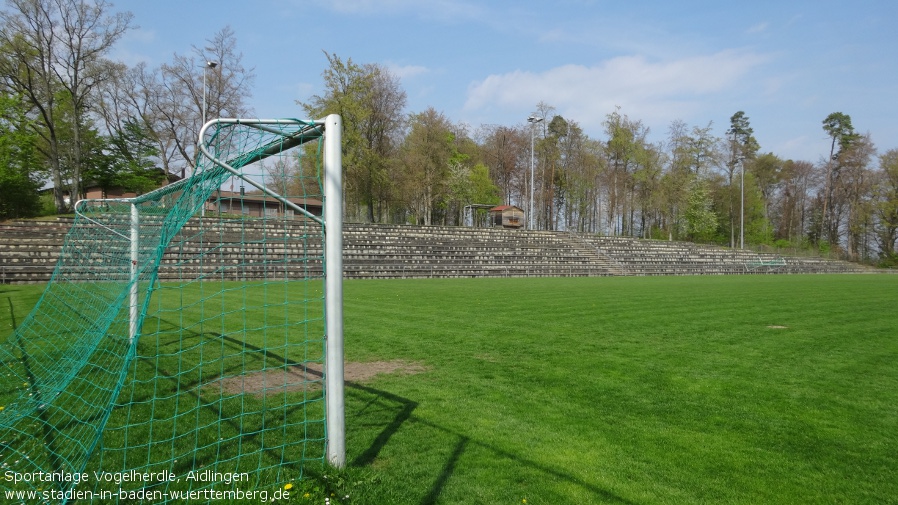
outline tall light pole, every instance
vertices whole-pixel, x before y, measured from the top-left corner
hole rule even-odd
[[[200,127],[200,130],[206,122],[207,110],[207,70],[216,68],[219,64],[214,61],[206,61],[206,62],[203,68],[203,84],[202,107],[202,121]],[[185,178],[185,171],[183,168],[181,172],[181,177]],[[194,163],[191,174],[196,170],[196,163]],[[199,150],[197,147],[197,153]]]
[[[744,249],[744,172],[745,168],[744,157],[740,155],[737,159],[740,164],[740,170],[741,180],[740,184],[741,188],[740,219],[740,249]]]
[[[207,69],[213,69],[217,67],[218,63],[214,61],[207,61],[204,68],[203,73],[203,92],[202,115],[202,124],[206,124],[206,120],[207,112],[206,107],[207,85],[206,83],[207,79]]]
[[[744,249],[744,169],[745,171],[744,164],[745,156],[741,151],[737,151],[738,147],[737,138],[737,133],[734,128],[732,131],[733,137],[733,168],[738,163],[740,167],[740,245],[740,249]]]
[[[530,194],[529,217],[529,228],[530,230],[534,229],[534,186],[535,182],[534,171],[534,138],[535,132],[533,127],[538,123],[543,121],[545,119],[530,115],[527,120],[531,125],[531,166]]]

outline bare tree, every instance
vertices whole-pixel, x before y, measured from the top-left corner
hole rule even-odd
[[[810,192],[814,185],[814,178],[816,174],[814,165],[806,161],[796,161],[788,160],[783,164],[782,175],[783,183],[775,213],[778,217],[778,225],[776,238],[787,240],[795,244],[799,243],[806,232],[809,222],[811,196]]]
[[[872,212],[871,198],[873,174],[869,166],[875,154],[875,148],[868,133],[867,135],[857,135],[842,152],[839,160],[841,169],[832,179],[834,204],[832,209],[844,208],[844,240],[847,257],[852,260],[864,259],[868,250],[868,234],[870,227]]]
[[[155,71],[147,67],[145,63],[140,63],[134,67],[128,68],[123,64],[116,64],[111,74],[111,79],[102,86],[97,105],[97,111],[104,123],[106,130],[112,135],[124,135],[128,125],[138,125],[141,131],[154,146],[158,162],[166,173],[172,173],[172,163],[176,152],[172,138],[163,134],[161,111],[165,93]]]
[[[530,146],[529,129],[524,130],[517,128],[499,125],[483,125],[479,132],[479,139],[485,163],[489,168],[490,175],[500,188],[505,203],[524,207],[524,187],[525,167],[529,166]]]
[[[242,54],[237,51],[236,35],[231,27],[225,27],[208,40],[203,48],[194,47],[190,55],[175,55],[171,63],[162,65],[159,73],[158,92],[154,89],[157,84],[151,81],[145,83],[147,96],[153,96],[156,102],[153,106],[154,131],[163,150],[162,155],[167,161],[167,170],[185,175],[188,168],[195,166],[198,138],[203,119],[202,115],[205,92],[207,118],[247,116],[251,113],[246,101],[251,95],[250,89],[254,80],[254,70],[242,66]],[[214,62],[214,67],[207,63]]]
[[[823,120],[823,129],[831,139],[830,153],[825,165],[826,176],[824,181],[822,217],[824,236],[834,245],[838,246],[839,220],[834,204],[834,179],[839,178],[839,172],[842,168],[841,156],[858,137],[852,125],[850,115],[839,112],[833,112]]]
[[[875,200],[876,228],[881,260],[887,265],[894,266],[898,261],[898,255],[896,251],[898,247],[898,149],[891,149],[879,156],[879,170],[876,175],[874,190]]]

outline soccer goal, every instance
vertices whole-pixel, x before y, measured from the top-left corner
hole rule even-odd
[[[23,501],[65,502],[71,500],[168,502],[194,498],[262,498],[301,478],[309,462],[342,466],[345,460],[343,386],[341,119],[335,114],[318,121],[219,119],[205,124],[200,135],[196,167],[190,177],[136,198],[80,201],[51,281],[33,311],[0,347],[0,489],[25,493]]]

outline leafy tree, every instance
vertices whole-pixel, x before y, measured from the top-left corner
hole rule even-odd
[[[712,208],[712,202],[707,183],[699,177],[693,177],[684,216],[685,228],[685,232],[692,240],[705,242],[710,241],[718,224],[717,217]]]
[[[748,165],[757,189],[760,191],[763,214],[764,230],[763,237],[772,237],[772,231],[765,228],[770,222],[770,207],[774,192],[781,179],[784,162],[778,157],[772,153],[765,153],[752,160]]]
[[[605,163],[604,146],[600,141],[594,140],[579,132],[576,136],[572,136],[566,171],[566,216],[565,221],[566,229],[584,232],[597,232],[600,225],[601,193],[600,181],[606,167]]]
[[[38,176],[41,169],[40,161],[35,148],[36,136],[30,128],[20,101],[14,97],[0,95],[0,197],[0,220],[12,218],[29,217],[37,214],[40,209],[39,191],[41,182]]]
[[[500,190],[492,180],[489,175],[489,168],[479,162],[471,168],[469,178],[469,185],[471,189],[471,202],[485,204],[498,205],[502,203]]]
[[[407,197],[409,206],[419,222],[429,226],[439,214],[439,205],[446,201],[451,164],[458,161],[452,125],[446,117],[431,107],[424,112],[411,115],[409,119],[410,129],[401,149],[404,177],[401,182],[404,193]]]
[[[646,137],[650,130],[639,121],[630,119],[627,115],[621,115],[619,109],[607,115],[604,125],[608,139],[605,150],[608,169],[606,174],[608,189],[609,224],[614,234],[632,234],[635,212],[634,199],[636,193],[634,175],[644,157],[643,152],[646,148]]]
[[[126,120],[120,129],[109,137],[98,138],[95,143],[96,149],[92,154],[91,164],[85,174],[85,178],[100,186],[104,193],[115,187],[121,188],[125,191],[140,194],[156,189],[165,180],[165,172],[157,167],[153,160],[157,157],[158,151],[141,124],[133,120]]]
[[[343,161],[347,199],[356,205],[367,209],[367,219],[372,222],[378,220],[389,205],[392,193],[392,184],[389,172],[391,167],[390,158],[396,154],[398,139],[404,121],[403,112],[406,102],[406,94],[401,88],[399,80],[383,67],[375,64],[361,65],[355,63],[350,59],[343,61],[336,55],[325,52],[330,67],[323,72],[325,94],[313,96],[308,103],[298,102],[311,117],[321,117],[332,113],[341,114],[343,121]]]
[[[85,2],[77,0],[7,0],[8,9],[3,12],[0,26],[1,74],[8,88],[22,94],[33,110],[33,128],[44,140],[38,148],[46,158],[54,188],[57,210],[66,209],[63,184],[69,182],[71,195],[79,195],[82,164],[82,128],[87,124],[86,117],[95,88],[106,78],[105,56],[130,27],[132,16],[129,12],[109,14],[112,6],[104,0]],[[71,120],[66,123],[70,131],[61,131],[59,104],[70,109]],[[63,159],[66,155],[70,177],[63,177]],[[63,145],[60,140],[64,135],[71,140]]]
[[[664,220],[668,231],[668,238],[674,239],[681,231],[692,237],[700,236],[709,241],[718,222],[715,216],[713,228],[707,229],[702,224],[711,224],[704,214],[708,208],[713,213],[712,198],[708,182],[711,167],[720,163],[719,141],[711,133],[711,125],[689,128],[683,121],[674,121],[669,128],[668,153],[668,171],[661,179]],[[693,195],[693,191],[699,191],[699,195]]]

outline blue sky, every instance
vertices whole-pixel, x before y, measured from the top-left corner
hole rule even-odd
[[[558,113],[579,123],[592,138],[603,138],[602,121],[616,109],[651,128],[651,141],[663,141],[673,120],[704,128],[711,121],[715,135],[723,136],[735,111],[745,110],[762,150],[786,158],[818,162],[830,148],[820,123],[831,111],[849,114],[857,131],[870,134],[880,153],[898,146],[898,38],[893,34],[898,17],[898,1],[857,0],[853,2],[822,0],[728,2],[688,0],[633,1],[575,0],[546,1],[402,0],[215,0],[113,0],[116,10],[130,10],[138,27],[121,40],[113,57],[132,64],[145,60],[151,67],[170,61],[173,54],[189,54],[192,46],[201,46],[225,25],[234,28],[245,68],[253,67],[256,75],[251,106],[258,117],[297,117],[303,114],[295,102],[322,92],[321,72],[328,66],[323,50],[356,62],[382,64],[399,77],[408,97],[408,112],[419,112],[431,106],[455,122],[463,122],[475,128],[483,124],[520,125],[542,100]]]

